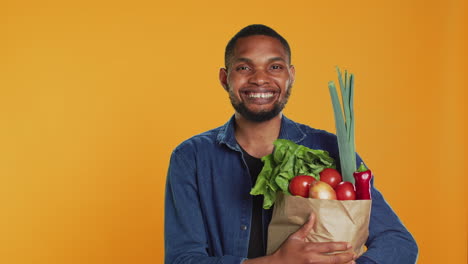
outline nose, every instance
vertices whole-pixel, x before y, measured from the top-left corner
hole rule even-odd
[[[263,70],[255,70],[257,71],[253,72],[249,79],[249,82],[253,84],[259,85],[260,86],[269,83],[270,80],[269,79],[268,73],[267,73]]]

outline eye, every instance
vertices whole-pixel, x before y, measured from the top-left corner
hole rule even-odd
[[[271,66],[271,69],[276,70],[280,70],[284,68],[282,67],[284,66],[275,64]]]
[[[238,71],[246,71],[251,69],[247,66],[239,66],[235,69]]]

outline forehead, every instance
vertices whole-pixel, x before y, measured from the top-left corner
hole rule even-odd
[[[281,42],[277,39],[269,36],[259,35],[254,35],[256,36],[251,36],[240,38],[237,41],[234,48],[233,57],[234,61],[239,58],[258,59],[262,58],[267,59],[273,57],[278,57],[283,58],[287,63],[289,60],[287,53],[284,47]]]

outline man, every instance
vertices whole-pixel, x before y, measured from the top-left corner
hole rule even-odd
[[[288,119],[282,113],[290,95],[296,71],[291,64],[291,52],[287,41],[272,29],[263,25],[252,25],[243,29],[233,37],[226,47],[225,66],[219,73],[220,82],[229,95],[235,114],[225,125],[193,137],[179,145],[172,154],[167,179],[165,207],[165,264],[207,263],[242,264],[281,263],[293,264],[312,263],[415,263],[417,255],[416,243],[378,191],[372,186],[373,199],[367,252],[357,259],[346,242],[313,243],[305,241],[305,236],[314,225],[314,215],[295,233],[290,236],[277,251],[270,255],[265,256],[267,229],[271,216],[271,210],[262,210],[262,196],[252,197],[249,193],[262,167],[261,157],[273,152],[273,141],[281,137],[311,148],[327,150],[333,158],[338,159],[338,150],[335,136],[324,131],[311,128]],[[326,254],[334,251],[344,251],[334,255]]]

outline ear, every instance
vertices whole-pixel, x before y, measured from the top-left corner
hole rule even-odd
[[[220,68],[219,75],[219,79],[221,84],[226,91],[228,91],[227,77],[228,73],[227,74],[227,69],[223,68]]]
[[[292,65],[290,65],[289,70],[291,78],[291,80],[290,84],[293,85],[295,80],[295,67]]]

